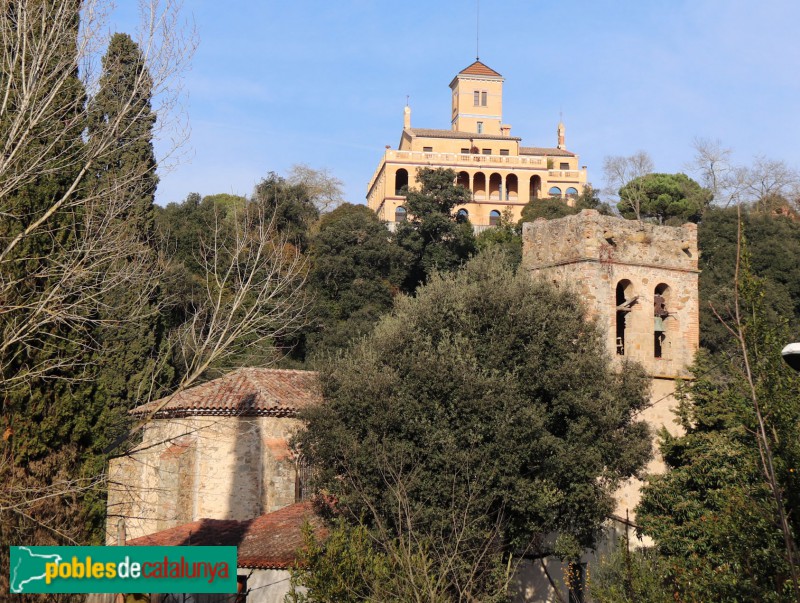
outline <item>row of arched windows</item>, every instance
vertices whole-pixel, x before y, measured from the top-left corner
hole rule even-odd
[[[510,201],[516,200],[519,195],[519,180],[516,174],[507,174],[504,181],[501,174],[495,172],[490,174],[487,181],[486,173],[478,172],[471,177],[467,171],[462,171],[457,174],[456,184],[472,191],[474,200],[479,201],[485,200]],[[409,185],[409,173],[405,168],[401,168],[396,171],[395,178],[395,196],[403,195],[403,189]],[[540,197],[541,185],[541,177],[535,174],[529,181],[529,199],[535,199]],[[562,197],[562,191],[560,187],[554,186],[548,190],[549,197]],[[567,197],[577,197],[579,191],[574,187],[568,187],[565,193]]]
[[[406,209],[402,206],[398,206],[395,211],[395,222],[403,222],[407,221],[408,214]],[[490,226],[495,226],[499,224],[501,216],[500,212],[496,210],[491,210],[489,216],[489,220]],[[469,219],[469,212],[464,208],[458,210],[456,216],[457,220],[462,222]]]
[[[558,187],[554,186],[548,191],[550,197],[562,197],[562,190]],[[578,191],[575,187],[570,187],[566,189],[566,197],[574,198],[578,196]]]
[[[639,295],[635,294],[633,286],[630,280],[624,279],[617,282],[615,294],[616,316],[616,354],[621,355],[628,355],[628,349],[627,332],[630,326],[629,319],[632,306],[638,302]],[[665,320],[672,316],[669,310],[670,294],[670,288],[667,284],[661,283],[655,287],[653,294],[654,307],[653,322],[653,358],[663,358],[669,346],[667,330],[665,324]]]

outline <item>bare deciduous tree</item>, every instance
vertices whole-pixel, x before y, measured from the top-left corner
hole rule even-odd
[[[141,97],[154,98],[159,120],[156,136],[170,136],[175,143],[166,153],[171,156],[185,137],[179,121],[173,119],[179,106],[176,81],[193,53],[195,36],[180,25],[180,5],[172,0],[141,0],[142,21],[136,38],[145,62],[137,80],[119,102],[119,111],[105,126],[86,133],[93,96],[99,89],[98,57],[109,41],[104,20],[111,6],[104,0],[53,0],[45,2],[5,2],[0,17],[2,76],[0,80],[0,214],[4,226],[0,238],[0,325],[4,333],[0,350],[0,391],[66,368],[76,359],[38,353],[68,336],[82,347],[95,344],[86,333],[108,295],[121,288],[142,290],[144,297],[157,278],[156,264],[141,250],[141,244],[122,223],[136,199],[124,192],[144,176],[141,166],[120,173],[100,191],[89,184],[104,158],[122,145],[137,143],[128,130],[142,111]],[[33,203],[18,199],[20,189],[57,174],[69,178],[51,198]],[[24,277],[45,285],[20,291],[20,277],[33,265],[35,272]],[[39,256],[31,255],[26,242],[36,239],[48,241]],[[117,320],[138,320],[135,306],[117,312]],[[20,355],[34,359],[12,372],[10,367],[19,365]],[[82,85],[85,95],[74,89]]]
[[[733,176],[733,166],[731,162],[732,149],[723,146],[719,139],[695,138],[691,144],[695,151],[695,156],[686,166],[687,171],[695,173],[699,176],[700,184],[712,192],[715,200],[724,196]]]
[[[701,183],[713,193],[715,202],[724,207],[741,202],[762,205],[777,197],[796,202],[800,192],[800,172],[788,165],[785,161],[773,159],[763,156],[754,156],[748,165],[738,165],[732,162],[733,149],[724,146],[719,140],[695,138],[692,144],[695,154],[693,160],[687,164],[686,168],[700,177]]]
[[[608,156],[604,158],[603,169],[606,185],[606,193],[612,197],[619,199],[619,190],[624,186],[654,171],[654,162],[646,151],[641,150],[630,156]],[[634,186],[629,189],[631,204],[637,220],[641,220],[640,209],[645,192]]]
[[[342,188],[343,182],[331,174],[328,169],[314,169],[304,164],[296,164],[291,167],[286,180],[293,185],[301,185],[305,186],[310,197],[319,211],[323,213],[333,210],[341,204],[344,200]]]
[[[252,204],[242,214],[235,212],[224,219],[216,215],[216,226],[207,241],[202,241],[198,256],[206,277],[204,298],[195,300],[195,310],[186,324],[178,330],[175,340],[183,365],[180,389],[187,387],[213,366],[219,369],[232,368],[226,361],[247,347],[269,346],[278,338],[293,333],[303,325],[306,303],[303,287],[306,274],[305,260],[297,248],[278,232],[274,215],[267,215],[262,208]]]

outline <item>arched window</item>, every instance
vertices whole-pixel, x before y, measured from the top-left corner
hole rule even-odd
[[[502,200],[501,187],[502,179],[499,173],[491,173],[489,181],[489,200]]]
[[[403,206],[398,206],[395,211],[395,222],[405,222],[407,219],[407,211]]]
[[[662,358],[667,356],[669,344],[665,320],[670,316],[669,308],[670,296],[670,289],[668,285],[661,283],[655,288],[654,295],[654,358]]]
[[[462,208],[457,211],[456,218],[457,222],[462,223],[468,221],[469,218],[469,214],[467,210]]]
[[[457,186],[461,186],[466,189],[470,190],[470,179],[469,175],[466,171],[462,171],[457,174],[456,183]]]
[[[558,187],[554,186],[549,189],[548,193],[549,193],[550,197],[555,197],[560,198],[562,193],[561,189]]]
[[[496,210],[492,210],[489,215],[489,222],[490,226],[497,226],[500,222],[501,216],[500,212]]]
[[[618,282],[616,289],[615,299],[616,305],[616,338],[615,345],[617,355],[626,355],[626,329],[628,321],[628,316],[637,298],[633,293],[633,287],[631,281],[626,279]]]
[[[395,195],[399,196],[403,194],[402,189],[408,186],[408,171],[403,168],[398,169],[395,175]]]
[[[540,176],[534,176],[530,178],[529,191],[529,200],[538,199],[540,195],[542,186]]]
[[[484,174],[479,172],[474,175],[473,180],[473,184],[474,200],[484,200],[486,197],[486,178]]]
[[[512,201],[517,200],[518,196],[518,177],[514,174],[510,174],[506,176],[506,196],[507,200]]]
[[[566,196],[572,198],[576,198],[578,195],[578,191],[577,189],[573,187],[569,187],[566,191]]]

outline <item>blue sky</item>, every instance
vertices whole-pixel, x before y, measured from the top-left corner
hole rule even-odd
[[[599,0],[544,2],[537,0],[481,0],[480,59],[505,77],[504,120],[528,146],[554,146],[560,112],[567,127],[567,148],[579,154],[593,184],[603,186],[602,161],[606,155],[628,155],[642,149],[651,153],[658,171],[681,171],[691,157],[693,137],[719,138],[741,163],[760,153],[800,169],[800,1],[678,0],[669,1]],[[255,184],[271,170],[283,175],[296,162],[327,169],[344,182],[347,201],[363,204],[366,186],[387,144],[397,147],[406,95],[410,95],[414,127],[449,128],[450,79],[475,59],[475,0],[431,0],[242,1],[185,0],[184,11],[194,18],[201,42],[184,82],[191,137],[183,163],[162,177],[156,200],[160,204],[182,200],[189,192],[250,194]],[[116,25],[128,29],[125,15],[118,15]]]

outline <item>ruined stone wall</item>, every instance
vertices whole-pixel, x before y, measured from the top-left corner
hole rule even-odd
[[[295,463],[287,442],[302,424],[296,419],[277,417],[220,417],[199,416],[154,420],[145,429],[142,444],[130,455],[112,460],[109,467],[108,520],[107,542],[116,543],[117,517],[125,517],[128,540],[202,518],[244,520],[279,509],[295,502]]]
[[[541,219],[523,226],[523,269],[528,270],[534,278],[542,278],[572,289],[586,301],[590,316],[598,321],[606,336],[607,349],[613,357],[621,356],[641,363],[650,375],[667,378],[688,377],[687,368],[691,363],[699,344],[698,270],[697,227],[693,223],[678,227],[665,227],[601,215],[594,210],[585,210],[578,215],[550,221]],[[669,315],[663,322],[665,337],[661,345],[661,357],[655,357],[654,296],[659,285],[666,285],[665,299]],[[624,353],[618,355],[616,288],[621,282],[630,282],[625,299],[636,299],[625,313]]]

